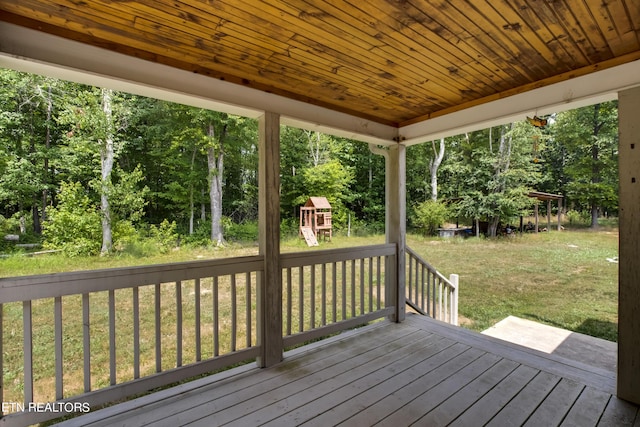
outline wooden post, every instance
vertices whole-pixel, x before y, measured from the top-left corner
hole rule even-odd
[[[261,347],[261,355],[256,362],[261,367],[268,367],[281,361],[283,356],[282,309],[282,296],[280,258],[280,198],[279,194],[280,178],[280,163],[279,114],[267,112],[259,119],[259,252],[264,258],[264,270],[258,279],[258,326],[258,343]]]
[[[395,304],[396,312],[393,321],[400,322],[405,319],[405,256],[406,232],[406,147],[400,144],[389,147],[386,160],[386,242],[397,244],[397,256],[394,265],[395,269],[393,276],[388,284],[387,297]]]
[[[534,207],[535,219],[535,233],[537,234],[539,231],[539,211],[538,207],[539,203],[536,199]]]
[[[618,361],[617,396],[640,405],[640,262],[640,191],[640,86],[619,93],[619,228],[619,264]]]

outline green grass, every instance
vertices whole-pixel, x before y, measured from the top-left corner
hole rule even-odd
[[[0,277],[10,277],[71,271],[103,269],[199,260],[245,256],[258,254],[258,247],[256,241],[246,243],[229,243],[223,247],[199,247],[183,246],[164,254],[160,253],[150,256],[141,257],[128,254],[116,254],[108,256],[77,257],[69,258],[61,254],[46,254],[38,256],[29,256],[19,253],[0,259]],[[304,240],[296,238],[287,238],[281,242],[281,252],[291,252],[321,250],[357,246],[363,246],[384,243],[384,236],[356,237],[349,237],[337,235],[330,241],[320,241],[318,247],[308,247]]]
[[[409,235],[408,245],[446,275],[456,273],[460,275],[459,312],[462,317],[463,326],[480,331],[511,315],[614,341],[617,335],[618,265],[606,260],[618,255],[618,234],[616,228],[601,231],[575,230],[525,235],[492,240],[474,238],[466,239],[428,239]]]

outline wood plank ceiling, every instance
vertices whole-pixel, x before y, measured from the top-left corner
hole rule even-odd
[[[640,0],[285,0],[0,0],[0,19],[74,40],[318,105],[381,123],[402,126],[609,67],[640,59]]]

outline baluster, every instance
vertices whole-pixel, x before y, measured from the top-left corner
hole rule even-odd
[[[236,278],[235,274],[230,274],[231,284],[231,339],[231,351],[234,352],[236,351],[237,325],[237,297]]]
[[[63,341],[62,306],[62,297],[54,297],[54,337],[55,347],[54,351],[55,355],[55,364],[56,400],[60,400],[64,397],[63,378],[63,347],[62,345]],[[0,335],[2,326],[0,322]],[[1,318],[1,309],[0,311],[0,320]],[[1,348],[0,350],[0,358],[1,356]],[[2,370],[0,365],[0,372]]]
[[[332,266],[332,322],[336,324],[337,318],[337,263],[333,261]]]
[[[407,251],[406,255],[407,257],[406,266],[407,270],[406,277],[406,291],[408,300],[413,302],[414,300],[412,293],[413,291],[413,260],[410,254]]]
[[[213,305],[213,350],[214,357],[219,356],[219,277],[215,276],[213,279],[213,287],[212,291]]]
[[[377,310],[381,310],[381,279],[382,281],[381,274],[381,256],[378,256],[377,259]]]
[[[421,279],[420,302],[418,302],[419,307],[424,310],[429,314],[430,289],[429,284],[430,276],[429,272],[424,265],[420,264],[421,268]],[[426,297],[426,306],[425,303],[425,295]],[[416,276],[419,274],[416,272]],[[424,279],[426,274],[426,280]],[[426,287],[426,293],[425,290],[425,285]]]
[[[182,366],[182,319],[183,315],[182,298],[182,281],[176,281],[175,284],[176,311],[176,366],[178,367]]]
[[[431,297],[432,301],[432,318],[436,318],[437,313],[436,312],[437,307],[436,306],[437,300],[436,302],[437,296],[436,286],[437,276],[435,272],[433,272],[432,275],[432,293]]]
[[[438,283],[439,301],[439,305],[440,319],[438,320],[445,320],[443,317],[443,290],[443,284],[442,280],[438,277]]]
[[[32,309],[31,300],[23,301],[23,353],[24,396],[24,403],[33,402],[33,341],[32,337],[33,333],[32,324]]]
[[[140,324],[139,301],[139,287],[132,287],[133,295],[133,345],[134,349],[133,354],[134,359],[133,363],[134,375],[134,379],[140,378]]]
[[[161,330],[161,284],[158,282],[155,286],[155,346],[156,368],[156,373],[162,372],[162,365]]]
[[[346,269],[346,261],[342,261],[342,271],[341,269],[342,277],[342,320],[345,320],[347,317],[347,291],[346,282],[347,278]]]
[[[321,288],[322,294],[322,302],[321,323],[323,326],[326,325],[327,303],[327,299],[326,276],[326,265],[324,262],[321,266],[321,270],[322,290]]]
[[[369,268],[369,312],[373,312],[373,258],[371,257],[370,256],[368,264]]]
[[[304,328],[304,267],[300,265],[299,270],[299,287],[298,291],[299,299],[298,306],[299,304],[299,327],[298,325],[299,332],[303,332]]]
[[[356,264],[355,260],[351,260],[351,317],[355,317],[356,315]]]
[[[194,281],[194,288],[195,310],[195,349],[196,353],[195,358],[196,361],[201,361],[201,285],[200,278],[196,278]]]
[[[310,266],[311,279],[310,300],[310,330],[313,330],[315,327],[315,312],[316,308],[315,305],[316,293],[315,289],[316,269],[316,265],[314,264]]]
[[[112,289],[108,291],[108,305],[109,327],[109,361],[110,381],[110,385],[116,385],[116,335],[115,312],[115,291]]]
[[[252,346],[252,333],[251,335],[252,327],[251,298],[252,294],[251,289],[251,273],[247,271],[245,282],[245,290],[246,308],[245,306],[246,314],[246,347],[249,348]]]
[[[288,336],[292,334],[292,324],[291,326],[292,320],[292,269],[287,267],[287,326],[287,334]]]
[[[365,312],[365,284],[366,280],[365,275],[365,262],[364,258],[359,260],[360,270],[359,278],[360,288],[360,313],[362,316]]]
[[[90,357],[90,317],[89,294],[82,294],[83,327],[83,357],[84,379],[84,391],[87,392],[91,391],[91,380]]]

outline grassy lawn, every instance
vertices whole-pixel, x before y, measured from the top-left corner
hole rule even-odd
[[[452,273],[460,274],[460,297],[459,308],[464,327],[482,331],[507,316],[512,315],[615,341],[617,337],[617,265],[606,260],[618,255],[618,229],[609,227],[596,232],[585,229],[570,229],[560,232],[518,235],[513,237],[490,240],[481,238],[457,239],[427,238],[415,235],[408,235],[408,245],[447,276]],[[75,258],[69,259],[57,254],[36,257],[16,256],[0,259],[0,277],[78,270],[110,268],[134,265],[164,263],[258,254],[257,245],[252,243],[247,245],[230,244],[223,248],[182,248],[169,253],[143,258],[124,255],[107,257]],[[348,237],[336,235],[332,242],[321,242],[318,248],[308,248],[303,240],[292,238],[281,242],[281,251],[288,252],[327,249],[384,243],[384,236]]]
[[[472,238],[468,239],[429,239],[409,235],[408,245],[446,275],[456,273],[460,275],[459,311],[464,326],[478,331],[486,329],[507,316],[512,315],[614,341],[617,336],[618,266],[606,260],[618,255],[618,229],[604,229],[597,232],[582,230],[553,231],[549,233],[529,234],[494,240]]]

